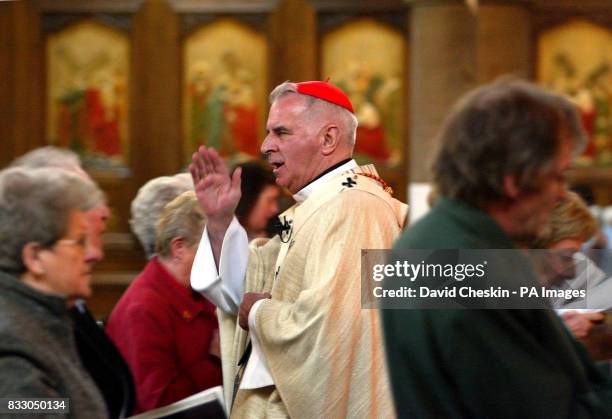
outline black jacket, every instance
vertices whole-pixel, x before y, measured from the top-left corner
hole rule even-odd
[[[131,415],[135,399],[135,393],[133,381],[129,368],[113,343],[107,336],[102,327],[97,324],[94,318],[87,308],[84,301],[79,300],[69,312],[74,322],[75,337],[77,348],[83,364],[97,385],[105,400],[111,418],[123,418]]]

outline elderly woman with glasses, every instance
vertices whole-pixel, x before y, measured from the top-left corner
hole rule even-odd
[[[94,418],[108,416],[103,399],[91,378],[83,368],[75,347],[73,326],[67,310],[76,299],[90,297],[91,263],[87,261],[87,211],[99,202],[101,192],[91,181],[62,169],[52,168],[39,169],[11,168],[0,173],[0,398],[58,398],[69,399],[69,411],[72,416]]]

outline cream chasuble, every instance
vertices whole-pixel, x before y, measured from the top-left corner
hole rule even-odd
[[[379,182],[358,173],[377,174],[372,166],[363,166],[339,174],[314,191],[303,203],[296,205],[283,214],[291,223],[291,231],[279,238],[254,240],[250,245],[244,292],[271,292],[273,298],[264,300],[257,311],[256,334],[276,385],[252,390],[239,389],[231,410],[231,418],[291,417],[296,418],[386,418],[395,417],[386,368],[378,311],[361,309],[361,249],[389,249],[403,226],[408,206],[390,197]],[[244,352],[248,334],[237,325],[237,317],[218,310],[226,404],[231,404],[238,361]]]

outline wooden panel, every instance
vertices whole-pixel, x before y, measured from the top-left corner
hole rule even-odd
[[[534,4],[537,9],[544,11],[563,11],[567,13],[588,12],[599,12],[610,13],[610,0],[534,0]]]
[[[254,13],[258,14],[263,13],[269,13],[277,6],[278,0],[225,0],[221,2],[217,0],[168,0],[173,10],[180,13],[206,13],[210,14],[225,13],[230,14],[241,13]]]
[[[22,154],[29,150],[44,145],[44,126],[43,51],[40,29],[40,17],[38,11],[29,0],[14,3],[13,23],[14,27],[13,72],[13,94],[14,112],[12,121],[15,145],[13,149],[13,156]]]
[[[568,181],[572,184],[582,184],[587,183],[605,185],[612,187],[612,168],[608,167],[585,167],[583,168],[573,168],[567,172]]]
[[[121,232],[117,233],[111,232],[107,232],[102,235],[103,244],[105,251],[105,259],[96,265],[96,272],[103,272],[107,273],[112,272],[135,271],[140,271],[146,263],[146,258],[142,247],[135,237],[130,233]]]
[[[93,293],[93,297],[86,303],[96,319],[106,321],[113,308],[127,287],[127,284],[98,284],[94,283],[92,289]]]
[[[4,166],[11,161],[13,155],[14,139],[13,134],[14,96],[14,75],[12,63],[13,49],[14,42],[13,37],[13,13],[14,3],[0,3],[0,167]]]
[[[296,81],[312,80],[316,78],[318,73],[317,52],[317,27],[315,10],[305,0],[286,0],[281,3],[276,11],[270,16],[271,38],[270,70],[271,88],[287,80]],[[299,16],[299,22],[295,18]]]
[[[490,83],[502,74],[513,74],[520,77],[527,77],[532,67],[530,50],[531,52],[531,26],[530,13],[522,6],[484,5],[479,8],[479,15],[477,41],[477,61],[478,83]]]
[[[575,18],[583,18],[596,23],[612,27],[612,3],[608,0],[535,0],[534,13],[535,20],[534,29],[538,32],[542,32],[553,26],[564,23]]]
[[[90,0],[86,1],[78,0],[37,0],[36,3],[41,11],[46,12],[56,12],[61,13],[66,12],[75,13],[79,12],[84,13],[110,12],[119,13],[130,13],[134,12],[140,8],[144,0]]]
[[[153,177],[177,173],[181,166],[180,103],[179,25],[177,16],[163,0],[149,0],[136,15],[134,22],[132,52],[132,108],[133,112],[131,165],[137,188]]]
[[[586,187],[592,192],[594,203],[598,205],[605,206],[612,204],[612,168],[608,167],[580,167],[571,169],[567,173],[568,184],[572,187]]]
[[[410,76],[411,116],[410,171],[409,178],[411,182],[427,182],[429,177],[429,165],[435,145],[434,138],[452,105],[459,97],[477,84],[477,66],[476,57],[477,21],[464,5],[441,5],[437,7],[424,6],[413,9],[411,15]]]
[[[407,2],[402,0],[336,0],[332,1],[328,0],[308,0],[308,3],[312,5],[318,12],[342,12],[365,13],[406,10],[408,7]]]

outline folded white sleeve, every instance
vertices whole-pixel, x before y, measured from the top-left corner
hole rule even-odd
[[[191,285],[194,290],[201,293],[223,311],[237,317],[244,290],[244,284],[248,260],[248,240],[246,232],[235,217],[227,230],[223,240],[218,271],[214,259],[208,235],[207,229],[204,230],[193,264],[191,274]],[[253,344],[252,352],[246,367],[240,387],[250,389],[268,386],[274,383],[255,333],[255,318],[258,308],[263,301],[258,301],[252,307],[249,317],[250,333]]]
[[[225,313],[237,315],[243,294],[245,278],[248,260],[248,238],[245,230],[234,217],[226,232],[223,240],[218,271],[215,262],[206,227],[203,233],[202,238],[198,247],[191,272],[191,285],[194,290],[201,293]]]

